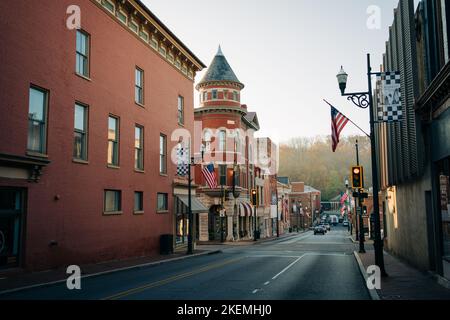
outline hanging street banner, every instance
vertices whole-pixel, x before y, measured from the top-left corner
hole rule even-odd
[[[385,73],[381,73],[377,75],[376,87],[377,97],[377,114],[379,122],[398,122],[403,120],[403,115],[401,91],[401,77],[400,72],[387,72]]]

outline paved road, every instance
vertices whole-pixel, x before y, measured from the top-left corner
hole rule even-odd
[[[6,295],[0,295],[0,299],[120,299],[219,300],[265,300],[336,299],[340,300],[351,299],[370,299],[356,261],[352,253],[356,246],[349,240],[346,229],[338,226],[326,235],[314,235],[310,232],[286,239],[245,246],[225,246],[222,253],[172,262],[157,266],[125,271],[97,277],[82,279],[82,290],[69,291],[64,284],[26,290]]]

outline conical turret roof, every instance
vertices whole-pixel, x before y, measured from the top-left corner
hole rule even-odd
[[[227,81],[234,82],[238,84],[243,88],[244,86],[238,79],[222,52],[220,45],[218,51],[211,63],[206,73],[198,85],[210,82],[221,81]]]

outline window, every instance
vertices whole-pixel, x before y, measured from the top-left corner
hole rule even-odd
[[[89,35],[83,31],[77,30],[76,37],[76,73],[85,77],[89,77]]]
[[[36,152],[43,154],[46,153],[46,124],[48,104],[48,92],[34,87],[30,87],[29,96],[29,104],[28,127],[28,139],[27,148],[29,151]]]
[[[104,212],[107,213],[111,213],[120,212],[121,210],[121,191],[115,190],[105,190],[104,195]]]
[[[203,101],[207,101],[208,99],[208,92],[206,91],[204,92],[203,93]]]
[[[228,99],[228,90],[224,90],[223,93],[223,99],[226,100]]]
[[[88,109],[87,107],[77,103],[75,104],[74,125],[74,143],[73,158],[81,160],[87,160],[87,137]]]
[[[175,60],[173,53],[169,51],[168,56],[168,58],[167,56],[169,62],[173,64],[174,62],[174,58]]]
[[[144,164],[143,145],[144,147],[143,140],[143,127],[136,125],[135,128],[135,169],[140,170],[144,170]]]
[[[167,172],[167,163],[166,159],[167,157],[166,152],[167,154],[167,149],[166,140],[167,140],[166,136],[161,134],[160,137],[160,141],[159,145],[160,145],[159,151],[160,157],[160,174],[166,174]]]
[[[109,165],[118,166],[119,164],[119,119],[115,117],[111,116],[109,116],[108,121],[108,163]]]
[[[128,21],[128,18],[125,12],[121,11],[121,10],[117,12],[117,16],[120,21],[126,25]]]
[[[212,90],[212,99],[215,100],[217,99],[217,90]]]
[[[139,27],[137,23],[133,21],[130,21],[130,22],[129,26],[131,30],[137,34],[138,34]]]
[[[235,180],[234,182],[235,186],[241,186],[240,179],[240,167],[237,167],[237,170],[235,172]]]
[[[178,123],[180,124],[184,124],[184,98],[182,96],[178,96]]]
[[[226,147],[226,132],[223,130],[219,132],[219,151],[225,151]]]
[[[159,53],[164,57],[166,57],[166,52],[167,54],[166,48],[165,46],[161,44],[159,48]]]
[[[103,0],[102,3],[103,6],[109,11],[113,13],[114,13],[115,8],[114,4],[107,0]]]
[[[144,71],[138,68],[136,68],[135,73],[135,102],[142,105],[144,102],[144,94],[143,90],[144,78]]]
[[[227,184],[227,174],[226,176],[227,169],[226,165],[219,165],[219,184],[223,186],[226,186]]]
[[[234,101],[238,101],[238,93],[235,91],[233,91],[233,99]]]
[[[180,59],[176,59],[175,64],[175,66],[179,69],[181,69],[181,63]]]
[[[146,42],[148,42],[149,37],[148,33],[144,30],[141,30],[139,34],[142,39]]]
[[[144,211],[143,202],[143,192],[136,191],[134,194],[134,211],[135,213],[139,212],[143,212]]]
[[[158,193],[157,196],[157,211],[160,212],[168,211],[168,194],[164,193]]]
[[[183,63],[182,68],[181,70],[183,74],[187,75],[187,66],[188,65],[184,64]]]
[[[158,47],[158,42],[157,38],[153,35],[152,36],[150,42],[151,47],[155,49],[156,51]]]

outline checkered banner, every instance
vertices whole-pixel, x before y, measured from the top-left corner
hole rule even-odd
[[[378,121],[385,122],[397,122],[403,120],[402,100],[401,93],[401,76],[400,72],[388,72],[377,75],[377,109]]]
[[[177,150],[177,157],[178,161],[177,166],[177,175],[183,177],[184,177],[188,175],[189,157],[189,148],[179,147]]]

